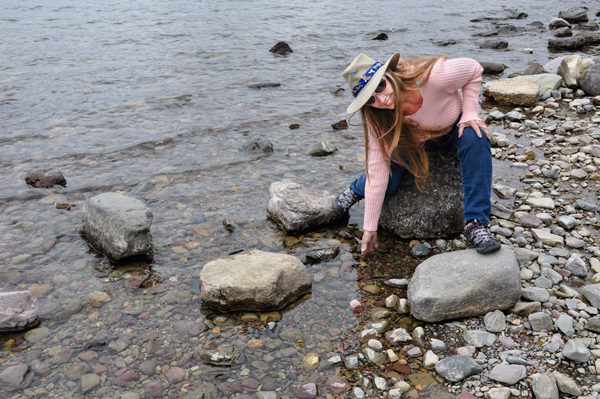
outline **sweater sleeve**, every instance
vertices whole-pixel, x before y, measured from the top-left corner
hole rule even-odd
[[[478,119],[479,103],[479,95],[482,79],[483,67],[475,60],[468,58],[458,58],[456,59],[442,60],[442,62],[438,62],[432,72],[435,76],[435,79],[444,91],[451,93],[455,92],[459,89],[462,89],[463,100],[462,115],[460,122],[465,122]]]
[[[377,140],[369,129],[368,163],[367,167],[369,172],[365,185],[365,197],[364,230],[372,231],[376,231],[378,226],[378,222],[389,179],[389,171],[387,167],[386,161],[379,147]]]

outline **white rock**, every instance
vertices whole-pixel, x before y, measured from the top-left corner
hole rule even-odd
[[[425,354],[423,362],[425,368],[429,370],[434,368],[437,363],[438,363],[439,359],[439,358],[433,351],[429,350],[425,353]]]

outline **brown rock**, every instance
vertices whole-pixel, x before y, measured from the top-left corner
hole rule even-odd
[[[348,124],[346,120],[344,119],[336,123],[332,124],[332,128],[335,130],[339,130],[348,129]]]
[[[30,185],[37,188],[47,188],[52,187],[56,185],[66,186],[67,183],[65,178],[60,171],[51,171],[44,169],[37,169],[29,172],[25,178],[25,182]]]

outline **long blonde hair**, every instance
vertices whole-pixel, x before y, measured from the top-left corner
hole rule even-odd
[[[379,148],[387,162],[388,170],[391,176],[391,161],[395,162],[403,166],[414,175],[417,188],[423,192],[424,178],[430,183],[429,170],[429,164],[423,141],[417,138],[421,137],[430,139],[439,137],[449,132],[452,127],[437,127],[426,129],[420,128],[417,123],[403,116],[403,93],[412,90],[418,90],[427,82],[433,65],[440,59],[449,59],[445,56],[427,58],[410,61],[401,58],[396,67],[390,66],[385,73],[387,84],[391,84],[394,92],[394,109],[381,109],[369,106],[364,106],[360,109],[365,137],[366,169],[368,179],[368,172],[369,127],[377,140]],[[417,78],[423,74],[422,80],[417,85]],[[385,149],[391,149],[391,154]]]

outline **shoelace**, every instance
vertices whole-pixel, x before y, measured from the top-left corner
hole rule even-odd
[[[344,192],[339,198],[339,204],[343,207],[351,207],[356,201],[356,195],[352,192]]]
[[[473,241],[478,242],[482,242],[487,241],[492,239],[493,237],[489,231],[482,222],[474,222],[469,226],[468,231],[469,235],[473,237]]]

